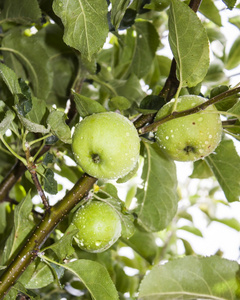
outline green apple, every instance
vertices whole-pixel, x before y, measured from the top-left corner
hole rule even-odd
[[[76,126],[72,141],[72,147],[76,162],[78,163],[85,172],[94,177],[104,179],[116,179],[127,175],[135,166],[139,158],[140,140],[136,129],[131,121],[122,115],[114,112],[103,112],[101,113],[93,114],[87,117]]]
[[[85,205],[80,208],[76,213],[73,219],[73,223],[79,230],[76,236],[79,247],[84,250],[88,252],[102,252],[110,247],[117,241],[121,234],[121,221],[116,211],[110,206],[107,203],[99,201],[91,201]]]
[[[211,105],[203,111],[190,115],[171,120],[161,125],[157,128],[156,135],[157,142],[162,149],[173,159],[179,161],[195,161],[204,157],[212,153],[218,145],[222,136],[222,125],[219,113],[218,114],[215,106]],[[178,98],[176,111],[183,111],[192,108],[205,102],[208,99],[193,95],[185,95]],[[156,121],[171,113],[175,98],[162,107],[157,114],[155,120]]]

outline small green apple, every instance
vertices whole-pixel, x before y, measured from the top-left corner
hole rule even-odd
[[[94,177],[104,179],[116,179],[127,175],[135,166],[139,158],[140,140],[137,131],[132,122],[122,115],[114,112],[103,112],[101,113],[93,114],[87,117],[76,126],[72,141],[72,148],[76,161],[82,168],[85,172]]]
[[[218,145],[221,139],[222,133],[222,125],[220,117],[215,106],[212,105],[203,111],[190,115],[171,120],[161,125],[157,128],[156,135],[157,142],[162,149],[173,159],[179,161],[195,161],[204,157],[212,153]],[[181,111],[189,109],[201,104],[207,100],[203,97],[192,95],[179,96],[176,111]],[[162,107],[157,114],[155,120],[156,121],[171,113],[175,98]]]
[[[79,247],[84,250],[88,252],[102,252],[110,247],[117,241],[121,234],[121,221],[116,211],[110,206],[107,203],[99,201],[92,201],[81,207],[76,213],[73,219],[73,223],[79,230],[76,236]]]

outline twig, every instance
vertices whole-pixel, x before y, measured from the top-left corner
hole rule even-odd
[[[218,102],[222,100],[240,92],[240,87],[233,89],[224,92],[218,95],[199,105],[190,109],[182,111],[175,111],[168,115],[157,121],[138,130],[139,134],[141,135],[151,131],[156,131],[158,126],[168,121],[178,118],[196,113],[205,109],[209,106]]]

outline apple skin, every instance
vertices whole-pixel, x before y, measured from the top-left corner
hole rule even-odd
[[[94,253],[106,251],[110,247],[117,241],[121,234],[121,221],[116,211],[110,206],[107,203],[99,201],[92,201],[79,208],[74,217],[72,222],[79,230],[75,237],[77,238],[78,246],[85,251]]]
[[[72,147],[76,162],[78,163],[85,172],[94,177],[102,179],[115,179],[126,176],[135,166],[139,158],[140,144],[140,140],[137,131],[132,122],[122,115],[114,112],[103,112],[101,113],[93,114],[87,117],[76,126],[72,141]]]
[[[179,161],[195,161],[203,158],[213,152],[221,140],[222,134],[222,125],[220,117],[215,106],[211,105],[203,111],[190,115],[171,120],[162,124],[158,127],[155,135],[159,146],[174,160]],[[176,110],[177,111],[181,111],[190,109],[208,100],[202,97],[193,95],[186,95],[179,97]],[[175,98],[162,107],[157,114],[155,120],[156,121],[171,113]]]

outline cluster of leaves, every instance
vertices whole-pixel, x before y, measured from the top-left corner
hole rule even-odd
[[[68,190],[83,175],[82,169],[72,163],[71,130],[81,117],[108,110],[117,111],[132,119],[140,114],[144,117],[155,113],[168,99],[165,83],[171,73],[171,59],[157,51],[166,48],[166,35],[169,30],[169,44],[176,63],[176,80],[180,95],[195,94],[211,98],[230,89],[226,70],[231,70],[240,65],[240,40],[238,36],[230,49],[226,51],[227,39],[221,31],[222,22],[220,12],[213,0],[203,0],[199,8],[202,20],[188,7],[189,1],[171,0],[110,0],[51,1],[43,0],[6,0],[0,3],[1,44],[0,85],[0,204],[0,267],[3,271],[27,241],[30,233],[43,217],[44,205],[33,203],[32,199],[38,192],[47,194],[51,205],[54,194],[59,195],[63,187],[56,182],[56,174],[66,179]],[[27,295],[31,299],[134,299],[138,294],[139,299],[232,299],[240,299],[239,264],[216,256],[205,258],[198,257],[188,241],[179,238],[177,232],[183,230],[199,236],[203,235],[194,225],[188,208],[194,205],[201,209],[210,222],[218,221],[236,230],[240,229],[240,223],[234,219],[217,219],[210,209],[219,205],[214,193],[221,188],[226,198],[225,205],[240,199],[240,159],[230,135],[238,142],[240,138],[240,102],[236,94],[217,103],[218,110],[225,117],[224,136],[216,152],[205,159],[194,163],[191,178],[216,178],[216,188],[210,191],[204,209],[200,207],[197,197],[179,211],[177,206],[181,200],[178,185],[175,162],[168,158],[157,146],[151,132],[143,136],[141,143],[141,157],[138,172],[115,183],[98,182],[89,196],[108,203],[114,207],[121,217],[123,231],[121,239],[109,250],[103,253],[91,254],[80,250],[74,241],[75,228],[71,227],[72,216],[81,203],[77,205],[47,238],[37,258],[28,267],[4,299],[16,299],[19,294]],[[6,193],[6,174],[18,160],[28,169],[15,181],[11,190]],[[229,19],[232,24],[240,29],[239,11],[240,5],[233,0],[224,0],[225,9],[234,9],[236,16]],[[176,245],[180,239],[185,248],[185,257],[180,259]],[[123,202],[118,196],[118,189],[122,185],[127,195]],[[127,246],[132,255],[131,259],[123,253]],[[179,220],[186,220],[189,226],[180,226]],[[129,276],[127,270],[137,271],[135,276]],[[158,263],[164,260],[171,260],[164,266]],[[209,45],[213,59],[209,60]],[[103,47],[108,36],[109,40],[107,47]],[[137,179],[140,173],[141,184]]]

